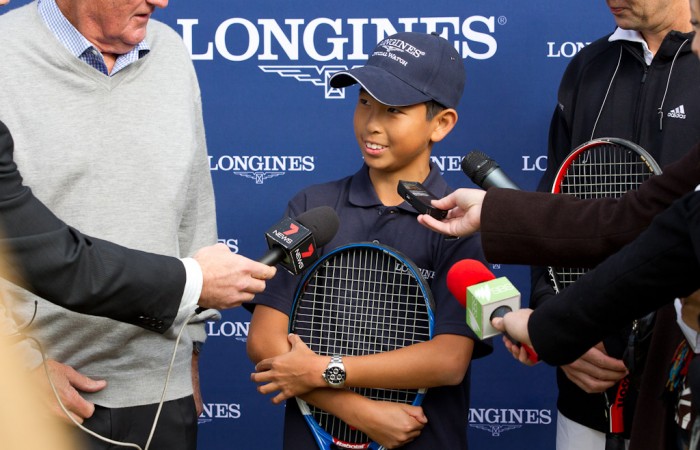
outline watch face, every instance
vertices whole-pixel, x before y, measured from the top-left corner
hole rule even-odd
[[[342,384],[345,380],[345,371],[341,368],[337,366],[333,366],[326,369],[325,374],[325,378],[327,382],[333,385],[337,385]]]

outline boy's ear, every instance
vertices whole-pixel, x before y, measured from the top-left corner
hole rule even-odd
[[[449,108],[443,110],[432,119],[435,125],[431,137],[431,142],[439,142],[452,131],[458,120],[458,115],[455,109]]]

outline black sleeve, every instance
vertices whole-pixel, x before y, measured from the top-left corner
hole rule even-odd
[[[13,160],[13,142],[7,127],[0,121],[0,226],[1,232],[0,245],[6,253],[5,278],[58,305],[82,313],[103,316],[163,333],[171,326],[178,311],[186,279],[184,265],[176,258],[151,254],[122,247],[112,243],[86,236],[62,222],[22,184],[22,179]]]
[[[650,226],[638,238],[585,275],[555,298],[540,306],[531,316],[528,328],[534,348],[542,360],[553,365],[561,365],[571,363],[604,337],[634,319],[641,317],[678,297],[687,296],[700,287],[700,192],[693,192],[683,197],[654,219]]]

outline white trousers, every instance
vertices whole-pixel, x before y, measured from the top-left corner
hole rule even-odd
[[[559,412],[557,412],[556,450],[605,450],[606,434],[580,424],[567,418]],[[629,448],[629,441],[626,441],[626,448]]]

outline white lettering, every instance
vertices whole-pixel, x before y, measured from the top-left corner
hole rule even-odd
[[[480,23],[485,24],[489,33],[494,33],[495,29],[495,21],[493,16],[488,18],[481,16],[472,16],[464,21],[462,25],[462,33],[466,40],[462,45],[462,56],[465,58],[471,57],[478,60],[483,60],[488,59],[495,55],[497,48],[497,42],[494,37],[487,33],[474,31],[471,27],[473,23]],[[474,52],[469,44],[470,41],[486,45],[486,51],[482,53]]]
[[[206,322],[207,330],[207,335],[217,337],[221,336],[226,337],[247,337],[249,329],[250,322],[240,322],[222,321],[218,322],[210,321]]]
[[[440,172],[451,171],[460,171],[461,169],[462,156],[431,156],[431,161],[439,168]]]
[[[305,56],[316,61],[363,61],[367,58],[372,44],[400,31],[436,32],[454,44],[464,58],[487,59],[495,55],[498,45],[495,36],[495,17],[472,16],[467,18],[453,17],[414,17],[391,20],[387,18],[315,18],[308,21],[298,18],[288,18],[281,22],[276,19],[261,18],[254,22],[244,18],[234,17],[223,20],[216,29],[213,40],[198,33],[199,19],[186,18],[178,19],[177,24],[182,27],[182,38],[193,60],[213,60],[217,55],[229,61],[238,62],[255,58],[262,61],[276,61],[282,59],[297,61]],[[365,33],[372,33],[374,38],[365,43]],[[371,44],[370,49],[364,47]]]
[[[237,254],[239,252],[238,239],[218,239],[217,241],[226,245],[232,253],[236,253]]]
[[[470,408],[469,419],[469,423],[496,424],[515,424],[538,425],[547,425],[552,422],[551,415],[551,411],[544,409],[540,410],[536,409],[506,409],[484,408]]]
[[[200,417],[220,419],[237,419],[241,417],[240,404],[205,403],[203,406],[203,411]]]
[[[556,42],[547,42],[548,49],[547,58],[557,58],[562,57],[571,58],[577,54],[580,50],[591,42],[566,42],[559,44],[558,48],[556,48],[557,44]]]
[[[544,172],[547,167],[547,155],[542,155],[535,159],[534,163],[530,164],[530,156],[523,156],[523,166],[522,171],[539,171]]]
[[[315,168],[315,161],[313,156],[246,156],[222,155],[215,160],[213,156],[209,155],[209,162],[210,170],[215,171],[266,171],[270,172],[275,171],[313,171]]]

